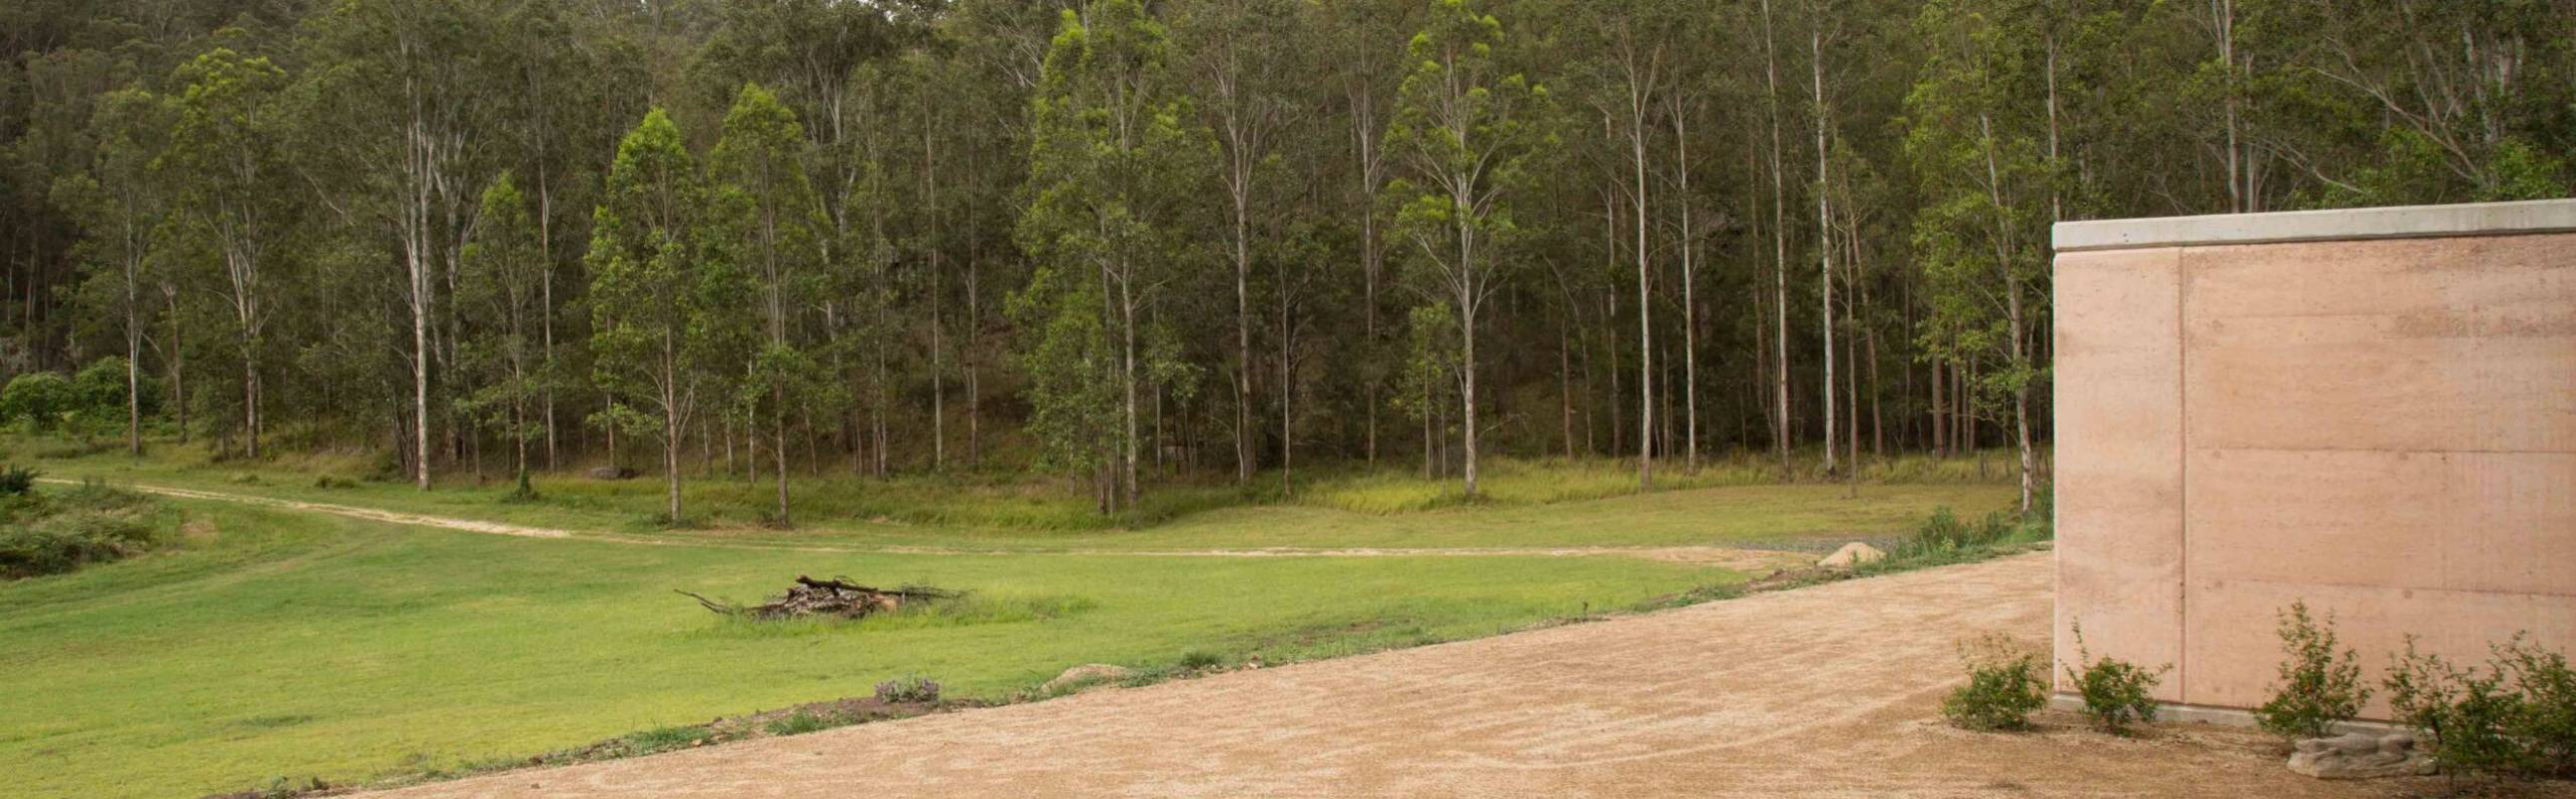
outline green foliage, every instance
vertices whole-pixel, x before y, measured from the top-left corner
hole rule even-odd
[[[924,676],[915,674],[908,674],[876,684],[873,695],[880,701],[888,703],[937,703],[942,695],[940,683]]]
[[[2419,652],[2411,635],[2402,653],[2393,655],[2384,682],[2394,720],[2427,735],[2437,763],[2449,774],[2563,778],[2576,774],[2576,672],[2571,672],[2564,654],[2537,646],[2520,633],[2505,643],[2494,645],[2486,668],[2457,664],[2436,655]]]
[[[1203,129],[1189,123],[1189,106],[1166,77],[1169,46],[1165,27],[1134,0],[1105,0],[1078,14],[1066,9],[1047,51],[1029,111],[1028,209],[1019,217],[1015,239],[1037,263],[1029,286],[1012,298],[1013,316],[1021,323],[1020,362],[1030,378],[1028,429],[1040,443],[1042,464],[1069,471],[1105,470],[1124,491],[1103,491],[1103,500],[1137,500],[1136,469],[1144,455],[1139,407],[1168,380],[1194,382],[1172,359],[1176,349],[1159,346],[1150,309],[1195,248],[1187,227],[1200,206],[1190,200],[1188,187],[1207,174],[1212,148]]]
[[[1977,731],[2005,731],[2029,728],[2028,716],[2046,705],[2045,671],[2041,657],[2021,644],[2000,635],[1992,634],[1960,645],[1960,657],[1968,673],[1968,682],[1953,691],[1942,703],[1941,712],[1954,726]]]
[[[127,420],[128,402],[128,371],[126,359],[118,356],[105,356],[76,372],[72,379],[76,405],[72,409],[76,425],[93,429],[109,427],[122,428]],[[161,411],[160,382],[148,376],[142,376],[136,381],[140,399],[139,413],[148,418]],[[5,395],[0,393],[0,403],[5,403]]]
[[[2491,671],[2482,673],[2474,667],[2460,667],[2438,656],[2419,652],[2411,635],[2402,654],[2392,655],[2390,669],[2382,685],[2388,690],[2391,713],[2398,722],[2426,734],[2436,761],[2445,773],[2462,774],[2510,772],[2522,766],[2520,751],[2504,730],[2516,711],[2516,698],[2504,690],[2502,675]]]
[[[1190,650],[1182,655],[1175,664],[1177,668],[1184,671],[1202,671],[1221,667],[1226,662],[1223,655],[1204,650]]]
[[[2576,670],[2571,670],[2566,654],[2531,643],[2525,635],[2519,634],[2504,644],[2495,647],[2492,665],[2518,695],[2517,711],[2508,718],[2505,732],[2523,748],[2523,768],[2528,772],[2561,779],[2576,778]]]
[[[2331,613],[2321,622],[2313,617],[2302,599],[2280,612],[2278,633],[2286,659],[2278,666],[2278,682],[2271,697],[2253,711],[2261,729],[2287,739],[2323,737],[2334,725],[2355,718],[2372,691],[2361,684],[2361,671],[2355,650],[2340,647]]]
[[[18,423],[38,432],[67,431],[88,435],[110,428],[122,429],[127,419],[127,375],[124,359],[111,356],[97,360],[69,378],[59,373],[43,371],[25,373],[12,378],[0,391],[0,423]],[[142,380],[145,402],[143,412],[148,415],[157,411],[156,382]]]
[[[684,725],[657,728],[629,734],[615,740],[620,754],[638,756],[689,748],[712,737],[713,731],[703,725]]]
[[[505,171],[481,192],[476,240],[465,248],[459,295],[460,316],[469,321],[474,337],[461,344],[460,357],[485,385],[459,402],[465,411],[499,434],[512,446],[520,479],[525,480],[526,447],[544,435],[544,430],[532,423],[532,405],[540,400],[552,377],[543,344],[544,286],[554,265],[545,262],[536,225],[513,175]]]
[[[66,415],[82,405],[78,390],[72,381],[55,372],[31,372],[12,378],[0,391],[0,421],[25,424],[38,431],[52,430],[60,426]]]
[[[1972,524],[1963,521],[1947,506],[1935,508],[1910,536],[1899,541],[1888,551],[1892,560],[1950,559],[1961,554],[2050,540],[2053,536],[2052,518],[2045,500],[2047,493],[2042,491],[2032,513],[2023,513],[2009,509],[1992,511]]]
[[[2170,663],[2150,671],[2133,663],[2113,658],[2094,659],[2086,645],[2079,624],[2072,624],[2071,630],[2078,652],[2078,662],[2061,666],[2084,703],[2084,714],[2097,730],[2114,734],[2126,734],[2134,723],[2154,723],[2158,707],[2151,693],[2171,667]]]
[[[15,465],[0,465],[0,496],[13,498],[27,496],[33,489],[35,480],[41,473],[31,468]]]
[[[55,493],[12,492],[0,507],[0,579],[14,579],[68,572],[89,564],[118,560],[145,552],[160,543],[168,517],[161,505],[141,495],[91,483]],[[0,484],[6,484],[9,476],[0,474]]]
[[[779,736],[799,735],[831,728],[839,725],[834,718],[827,715],[800,708],[785,716],[771,721],[764,728],[770,735]]]

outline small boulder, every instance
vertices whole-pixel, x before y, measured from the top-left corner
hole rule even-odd
[[[2302,740],[2295,743],[2287,765],[2295,772],[2320,779],[2362,779],[2430,775],[2436,773],[2436,764],[2430,753],[2417,749],[2414,735],[2402,732],[2379,735],[2365,732],[2353,732],[2337,737]]]
[[[638,475],[634,470],[622,467],[610,466],[594,467],[588,471],[587,476],[593,480],[622,480],[634,478]]]
[[[1135,672],[1131,669],[1121,666],[1105,664],[1088,664],[1069,668],[1057,677],[1041,686],[1041,691],[1048,694],[1077,690],[1099,684],[1121,681],[1134,676]]]
[[[1884,551],[1862,542],[1853,542],[1847,544],[1818,562],[1818,566],[1829,568],[1850,568],[1861,564],[1877,562],[1885,559],[1887,555]]]

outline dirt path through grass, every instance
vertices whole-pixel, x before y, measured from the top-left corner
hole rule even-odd
[[[1768,594],[1636,617],[1025,704],[912,719],[554,770],[507,773],[380,794],[381,799],[478,799],[660,796],[722,799],[864,793],[873,797],[1570,797],[2389,796],[2426,789],[2421,782],[2325,783],[2289,773],[2261,739],[2240,731],[2167,725],[2133,740],[2082,732],[2058,716],[2040,733],[1984,736],[1942,725],[1936,705],[1958,677],[1953,642],[1990,631],[2038,642],[2048,634],[2052,559],[2039,554]]]
[[[642,536],[548,528],[462,518],[407,513],[350,505],[301,501],[233,493],[140,484],[120,484],[135,491],[185,500],[224,502],[317,513],[389,523],[504,536],[557,539],[573,538],[652,546],[677,546],[828,553],[983,556],[1029,554],[1149,557],[1565,557],[1622,556],[1728,568],[1756,574],[1805,564],[1809,557],[1795,552],[1713,546],[1426,548],[1383,547],[1194,549],[1178,550],[1037,550],[869,545],[789,544]],[[51,484],[78,484],[70,480],[40,479]]]

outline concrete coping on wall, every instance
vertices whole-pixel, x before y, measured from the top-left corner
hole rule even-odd
[[[2056,252],[2335,240],[2414,238],[2576,232],[2576,198],[2531,201],[2322,210],[2062,222],[2054,224],[2053,237]]]

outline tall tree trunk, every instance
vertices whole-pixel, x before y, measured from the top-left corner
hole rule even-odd
[[[1648,187],[1646,183],[1643,97],[1632,95],[1631,146],[1635,185],[1633,214],[1634,220],[1640,350],[1639,365],[1640,434],[1638,445],[1638,480],[1641,489],[1652,488],[1654,449],[1655,411],[1650,266],[1647,236]]]
[[[1237,313],[1236,424],[1237,485],[1248,484],[1255,468],[1256,454],[1255,450],[1251,375],[1253,368],[1250,343],[1251,317],[1249,306],[1249,281],[1248,166],[1242,164],[1241,143],[1237,142],[1233,173],[1229,186],[1232,203],[1233,251]]]
[[[124,270],[127,401],[129,419],[128,440],[129,455],[139,458],[143,453],[140,435],[140,398],[139,391],[140,353],[144,332],[140,317],[140,260],[133,249],[129,248]],[[129,235],[129,242],[137,238]]]
[[[1821,14],[1811,13],[1811,71],[1814,95],[1816,163],[1816,199],[1819,223],[1817,249],[1819,257],[1820,325],[1823,340],[1821,408],[1824,438],[1823,468],[1827,475],[1837,469],[1836,455],[1837,415],[1835,375],[1835,324],[1833,308],[1833,250],[1830,200],[1828,132],[1830,117],[1822,80],[1821,22],[1813,18]]]
[[[1681,274],[1683,321],[1683,375],[1685,472],[1695,474],[1698,470],[1699,435],[1697,431],[1699,416],[1696,398],[1697,379],[1696,334],[1698,316],[1694,290],[1696,235],[1693,223],[1690,175],[1691,169],[1688,146],[1687,103],[1677,91],[1672,109],[1679,216],[1679,251]]]
[[[1774,222],[1772,231],[1775,255],[1775,331],[1773,335],[1777,424],[1774,429],[1775,448],[1784,481],[1794,479],[1795,472],[1790,453],[1791,427],[1787,341],[1787,268],[1785,232],[1785,182],[1782,153],[1782,133],[1776,47],[1769,0],[1762,0],[1760,7],[1765,48],[1766,83],[1771,130],[1770,170],[1772,174]]]

